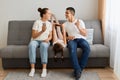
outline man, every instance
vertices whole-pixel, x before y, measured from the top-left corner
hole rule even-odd
[[[67,34],[68,34],[67,38],[68,42],[68,47],[71,60],[74,70],[74,78],[75,76],[76,80],[80,80],[79,79],[81,76],[81,74],[87,63],[89,54],[90,52],[90,48],[88,42],[86,41],[86,37],[87,31],[86,33],[85,25],[83,21],[79,19],[75,19],[75,9],[72,7],[68,7],[67,9],[66,7],[65,17],[66,15],[67,23],[66,21],[63,25]],[[81,48],[82,50],[82,54],[80,59],[78,62],[77,52],[77,48]]]

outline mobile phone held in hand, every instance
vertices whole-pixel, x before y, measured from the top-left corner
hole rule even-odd
[[[46,26],[46,23],[43,23],[43,26]]]
[[[42,30],[42,32],[46,31],[46,23],[43,23]]]

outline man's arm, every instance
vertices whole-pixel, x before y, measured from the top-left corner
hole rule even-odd
[[[82,34],[84,36],[88,35],[87,34],[87,33],[86,29],[81,27],[80,24],[79,20],[77,20],[77,22],[75,24],[77,27],[81,35]],[[84,27],[85,27],[85,26],[84,25]]]
[[[67,31],[66,33],[65,29],[64,24],[62,24],[62,28],[64,28],[63,30],[64,30],[63,38],[65,35],[65,39],[64,40],[66,41],[65,44],[66,42],[67,44],[67,40],[71,40],[75,39],[75,36],[68,36]]]
[[[82,28],[78,28],[80,32],[80,34],[83,34],[81,35],[86,36],[87,34],[87,33],[86,29]]]

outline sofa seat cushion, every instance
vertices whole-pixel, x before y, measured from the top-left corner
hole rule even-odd
[[[18,45],[20,46],[16,45],[10,45],[5,48],[1,49],[0,54],[2,58],[28,58],[29,55],[28,54],[29,50],[28,52],[28,46],[24,45]],[[91,45],[90,44],[91,52],[89,56],[90,57],[109,57],[109,52],[110,54],[109,49],[109,48],[101,44],[93,44],[95,45]],[[49,58],[53,58],[54,57],[54,53],[52,49],[52,46],[50,46],[48,50],[48,54]],[[68,48],[64,48],[64,57],[66,58],[70,57],[69,56]],[[79,48],[77,49],[78,55],[79,56],[80,56],[82,52],[83,51]],[[40,57],[39,48],[37,50],[37,54],[36,55],[38,59]],[[59,58],[61,55],[61,54],[57,54]]]
[[[106,46],[102,44],[92,44],[94,45],[90,45],[91,51],[90,55],[88,56],[91,57],[108,57],[109,59],[110,55],[109,53],[110,53],[109,47]]]
[[[8,46],[2,49],[1,49],[0,53],[1,52],[0,54],[2,58],[24,58],[28,57],[28,47],[25,45],[8,45]]]

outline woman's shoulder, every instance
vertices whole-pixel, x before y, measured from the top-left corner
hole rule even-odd
[[[36,23],[41,23],[42,22],[39,18],[38,20],[33,21]]]
[[[48,24],[53,24],[49,21],[47,21]]]

